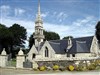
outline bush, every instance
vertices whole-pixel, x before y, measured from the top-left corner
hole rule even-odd
[[[96,69],[95,63],[94,65],[93,63],[89,65],[88,68],[89,70],[93,70]]]
[[[82,71],[87,70],[86,66],[79,65],[78,67],[77,65],[76,71]]]
[[[69,71],[73,71],[74,70],[74,66],[73,65],[69,65],[68,69]]]
[[[54,65],[53,68],[53,70],[59,70],[59,65]]]
[[[38,70],[42,71],[46,70],[46,67],[44,66],[42,66],[38,68],[40,69]]]

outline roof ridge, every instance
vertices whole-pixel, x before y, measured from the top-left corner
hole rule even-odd
[[[80,39],[84,38],[95,37],[93,36],[86,36],[82,37],[72,38],[73,39]]]
[[[49,41],[49,43],[57,44],[61,44],[59,43],[57,43],[55,42]]]

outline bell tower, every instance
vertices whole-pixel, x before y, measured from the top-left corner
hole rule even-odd
[[[41,17],[40,6],[40,0],[38,0],[38,12],[36,16],[35,25],[35,33],[34,37],[35,41],[35,46],[38,47],[39,47],[40,43],[43,42],[44,37],[43,30],[43,22]]]

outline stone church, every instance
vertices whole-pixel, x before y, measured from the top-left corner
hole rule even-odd
[[[47,41],[49,40],[44,41],[45,37],[45,35],[43,33],[43,22],[41,17],[40,8],[40,1],[38,4],[38,12],[36,17],[35,26],[35,34],[33,38],[35,39],[35,43],[32,47],[27,55],[28,56],[25,56],[21,48],[20,51],[19,51],[17,56],[16,57],[16,68],[30,67],[37,68],[38,66],[38,62],[41,61],[39,62],[47,61],[47,62],[51,61],[52,63],[56,61],[58,62],[59,61],[72,61],[77,60],[75,61],[86,60],[90,60],[100,58],[100,49],[98,41],[95,35],[93,36],[84,37],[76,38],[70,38],[69,36],[69,39],[63,40],[53,40]],[[6,63],[8,62],[8,56],[5,51],[5,49],[4,49],[1,54],[0,57],[0,67],[6,67]]]
[[[41,17],[40,6],[40,1],[38,4],[38,11],[35,22],[35,34],[33,38],[35,39],[35,45],[33,45],[29,52],[27,57],[26,59],[32,62],[35,61],[51,61],[62,60],[81,59],[85,59],[93,57],[97,57],[99,52],[100,52],[99,45],[98,46],[98,41],[95,35],[93,36],[84,37],[76,38],[71,39],[70,36],[68,40],[55,40],[47,41],[49,40],[43,41],[45,37],[45,35],[43,33],[43,22]]]

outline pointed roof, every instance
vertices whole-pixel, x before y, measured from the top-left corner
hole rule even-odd
[[[38,15],[40,15],[41,14],[40,9],[40,0],[38,0]]]
[[[19,50],[18,55],[24,55],[23,50],[22,52],[22,48],[20,48],[20,52]]]
[[[35,23],[39,22],[44,23],[42,21],[40,8],[40,0],[38,0],[38,13],[37,14]]]

